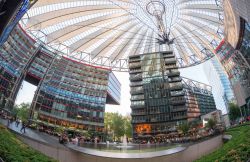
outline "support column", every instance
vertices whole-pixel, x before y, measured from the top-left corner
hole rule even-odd
[[[46,70],[45,74],[44,75],[40,81],[37,87],[37,89],[34,96],[32,103],[30,108],[29,119],[32,120],[34,116],[35,109],[37,102],[39,96],[38,96],[40,93],[41,87],[43,83],[44,82],[46,77],[47,77],[49,71],[51,70],[52,66],[54,63],[57,57],[57,54],[54,54],[54,56],[47,69]]]

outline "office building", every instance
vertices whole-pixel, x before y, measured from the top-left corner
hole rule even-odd
[[[246,0],[239,1],[231,0],[224,0],[223,3],[224,10],[224,14],[225,42],[226,42],[230,45],[229,49],[235,49],[236,51],[237,60],[240,60],[240,63],[244,63],[245,68],[244,77],[243,75],[241,76],[242,80],[241,83],[238,81],[233,81],[234,87],[235,95],[239,95],[236,97],[238,105],[242,107],[243,111],[242,110],[243,115],[249,115],[250,113],[250,101],[249,92],[245,91],[250,87],[249,75],[250,59],[250,40],[250,11],[250,1]],[[235,80],[239,80],[239,77],[238,79]]]
[[[228,108],[229,103],[234,101],[235,98],[234,95],[233,91],[231,87],[231,84],[226,73],[223,68],[219,61],[218,61],[216,57],[213,57],[213,58],[209,60],[203,64],[203,68],[204,70],[210,85],[214,88],[212,89],[217,109],[221,110],[222,112],[222,114],[228,114],[229,111]]]
[[[169,129],[173,128],[179,124],[197,119],[201,114],[205,114],[216,109],[211,91],[208,91],[206,88],[202,89],[197,82],[188,79],[183,83],[184,80],[180,77],[180,73],[177,66],[175,57],[172,51],[162,52],[131,56],[129,58],[129,66],[131,94],[131,101],[133,133],[133,137],[136,138],[145,134],[154,136],[161,133],[167,133]],[[203,94],[207,93],[207,95]]]
[[[232,86],[237,102],[237,103],[243,110],[242,109],[242,114],[244,114],[245,108],[249,107],[248,106],[248,99],[250,96],[250,68],[248,63],[242,54],[239,50],[235,50],[226,40],[223,40],[217,48],[215,52],[216,52],[216,55],[220,61],[226,71]]]
[[[1,109],[11,112],[16,98],[17,92],[19,91],[22,81],[25,80],[38,87],[37,88],[31,107],[30,119],[49,122],[50,124],[63,126],[78,129],[102,132],[104,125],[104,121],[105,103],[120,105],[120,87],[121,85],[110,69],[91,65],[66,57],[62,56],[58,53],[50,50],[43,46],[37,43],[23,31],[20,26],[16,26],[11,34],[0,50],[1,71],[0,76],[0,101]]]

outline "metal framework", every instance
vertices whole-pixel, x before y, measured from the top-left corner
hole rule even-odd
[[[185,86],[192,90],[194,90],[195,87],[197,91],[198,90],[200,93],[204,94],[208,94],[212,95],[212,88],[211,86],[204,83],[199,82],[188,78],[182,77],[182,82],[184,85]]]
[[[44,0],[38,0],[31,8],[21,20],[21,25],[32,38],[49,48],[53,51],[71,58],[87,63],[100,66],[109,67],[117,71],[127,71],[128,61],[128,57],[132,55],[163,51],[170,49],[174,51],[180,68],[196,65],[204,61],[213,57],[213,51],[218,43],[223,39],[223,9],[220,0],[207,0],[205,1],[197,0],[190,1],[182,0],[87,0],[83,1],[79,0],[56,0],[52,1]],[[172,40],[170,48],[168,43],[162,43],[158,41],[159,36],[168,38],[168,40]]]

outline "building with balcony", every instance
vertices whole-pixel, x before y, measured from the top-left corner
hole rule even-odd
[[[202,115],[215,110],[216,108],[210,86],[187,79],[183,79],[180,75],[176,62],[175,57],[172,51],[168,51],[166,52],[162,52],[131,56],[129,58],[129,65],[131,96],[132,122],[133,128],[133,137],[136,138],[142,135],[147,135],[154,136],[163,133],[167,133],[172,128],[184,122],[192,121],[198,119]]]

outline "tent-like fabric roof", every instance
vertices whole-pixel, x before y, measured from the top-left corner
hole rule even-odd
[[[40,41],[52,49],[60,51],[69,57],[93,64],[107,66],[111,66],[117,69],[126,69],[128,56],[139,54],[169,50],[169,48],[173,50],[177,58],[179,67],[185,67],[195,65],[208,59],[213,56],[213,51],[223,38],[223,10],[221,6],[220,0],[123,0],[38,0],[22,19],[21,26],[34,38]],[[162,21],[169,36],[174,42],[170,47],[166,44],[160,45],[157,41],[159,34],[159,25],[155,17],[149,13],[147,6],[151,3],[158,3],[163,4],[164,12],[162,16]],[[152,8],[158,11],[161,6],[153,5]]]

